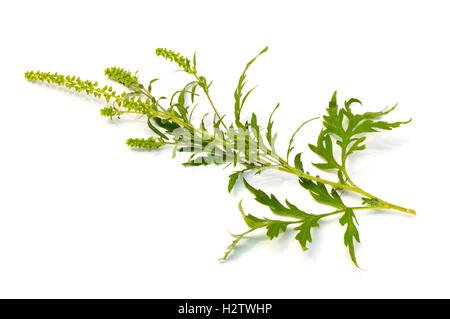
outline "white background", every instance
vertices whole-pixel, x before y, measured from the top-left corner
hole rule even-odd
[[[151,298],[239,297],[334,298],[450,297],[448,172],[450,41],[449,3],[445,1],[226,1],[13,1],[0,4],[1,53],[0,182],[0,297]],[[103,68],[115,65],[139,72],[142,81],[161,78],[154,88],[157,95],[167,95],[190,80],[186,74],[174,73],[175,66],[153,54],[156,47],[170,47],[190,57],[197,50],[199,72],[214,81],[211,92],[220,111],[232,115],[234,88],[245,63],[267,45],[271,49],[252,66],[249,75],[250,85],[260,84],[246,106],[245,117],[255,110],[265,122],[275,103],[282,102],[275,121],[281,151],[294,128],[305,119],[322,115],[334,89],[340,103],[353,96],[364,101],[363,109],[355,105],[355,110],[376,110],[399,102],[399,108],[389,116],[391,120],[414,119],[410,125],[369,137],[367,150],[351,158],[350,173],[362,187],[384,199],[417,210],[418,217],[387,211],[358,213],[361,242],[356,252],[362,271],[353,266],[343,243],[344,228],[332,217],[314,232],[311,250],[302,252],[291,231],[270,242],[261,233],[243,243],[226,264],[217,261],[231,241],[228,231],[239,233],[246,229],[236,207],[242,197],[245,210],[259,216],[270,216],[265,208],[256,204],[241,186],[230,195],[226,191],[228,171],[217,167],[185,168],[180,165],[182,157],[171,160],[171,149],[154,152],[132,152],[124,143],[128,137],[149,137],[145,122],[128,118],[114,122],[99,116],[99,105],[95,100],[44,85],[28,83],[22,75],[27,70],[55,71],[109,84],[103,77]],[[279,172],[251,178],[254,184],[313,213],[329,210],[313,202],[297,184],[295,178]],[[319,174],[309,163],[317,160],[307,148],[321,129],[319,120],[305,128],[296,139],[297,151],[304,150],[307,169]],[[202,110],[209,113],[208,105],[203,103]]]

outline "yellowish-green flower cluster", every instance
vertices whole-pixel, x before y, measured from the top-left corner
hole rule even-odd
[[[104,97],[108,103],[112,99],[120,99],[120,98],[111,86],[105,86],[102,88],[98,88],[98,82],[92,82],[88,80],[83,81],[78,77],[68,75],[66,76],[56,73],[45,72],[35,71],[29,71],[24,74],[26,78],[31,81],[39,81],[46,82],[50,84],[55,84],[59,86],[63,86],[67,88],[76,90],[78,92],[83,92],[87,94],[87,95],[91,94],[98,98]],[[121,95],[125,97],[125,94]]]
[[[111,118],[115,116],[119,116],[125,113],[150,114],[155,110],[152,106],[150,100],[143,101],[139,98],[131,97],[133,98],[120,98],[115,100],[115,105],[102,108],[99,113],[103,116],[106,116]]]
[[[110,117],[117,116],[126,113],[134,113],[147,114],[153,110],[150,99],[143,101],[139,98],[133,97],[127,97],[125,92],[119,95],[113,90],[111,86],[98,87],[98,83],[87,80],[83,81],[79,77],[71,76],[66,76],[56,73],[33,71],[29,71],[24,74],[26,78],[31,81],[39,81],[46,82],[50,84],[54,84],[88,94],[92,94],[97,98],[105,98],[106,102],[114,101],[114,106],[109,106],[101,109],[101,115]]]
[[[115,116],[119,116],[122,114],[118,108],[113,106],[109,106],[111,107],[105,107],[101,109],[100,110],[100,115],[103,116],[110,117],[111,119]]]
[[[133,76],[130,71],[127,71],[122,68],[115,67],[111,67],[106,69],[105,70],[105,75],[109,78],[122,84],[126,87],[129,88],[134,88],[138,86],[139,85],[138,78],[137,76]]]
[[[172,51],[174,50],[170,50],[163,48],[157,48],[155,52],[157,56],[161,56],[164,58],[177,63],[184,71],[190,73],[194,73],[194,71],[191,67],[190,60],[179,53]]]
[[[146,113],[151,111],[152,110],[151,105],[152,105],[150,100],[148,100],[142,101],[141,98],[132,97],[130,98],[121,99],[119,103],[116,104],[121,107],[126,109],[130,111],[134,111],[138,113]]]
[[[151,137],[150,137],[146,139],[144,138],[129,138],[126,142],[127,145],[133,148],[154,149],[156,149],[166,144],[160,139],[156,140],[155,138]]]

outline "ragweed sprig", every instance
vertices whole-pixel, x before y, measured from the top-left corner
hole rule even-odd
[[[242,109],[248,97],[254,89],[246,90],[247,72],[259,56],[267,51],[267,47],[247,63],[239,79],[234,95],[233,120],[225,124],[224,116],[220,115],[210,93],[211,82],[198,73],[196,54],[191,60],[172,50],[158,48],[155,54],[175,63],[185,72],[194,77],[187,84],[171,93],[170,98],[154,95],[153,86],[158,79],[152,79],[145,86],[138,77],[137,73],[118,67],[108,67],[104,73],[109,79],[124,85],[125,91],[118,94],[110,85],[100,86],[95,82],[56,73],[27,71],[24,76],[31,81],[39,81],[60,86],[93,96],[108,103],[100,111],[101,115],[113,119],[132,114],[146,119],[147,125],[153,136],[127,139],[126,144],[135,149],[156,149],[166,146],[174,147],[174,153],[189,153],[190,157],[182,164],[186,166],[219,165],[225,164],[236,169],[229,175],[228,192],[233,191],[235,185],[242,182],[258,203],[266,207],[281,219],[260,218],[254,215],[245,213],[241,201],[238,208],[248,228],[244,233],[233,235],[234,239],[221,260],[225,260],[249,233],[263,229],[270,240],[278,237],[291,226],[296,234],[295,238],[303,250],[307,250],[311,245],[315,229],[319,228],[323,219],[338,216],[338,221],[344,228],[344,243],[354,264],[358,266],[355,249],[360,240],[356,212],[375,209],[394,210],[415,215],[415,211],[389,202],[360,188],[350,176],[347,164],[351,154],[365,150],[366,135],[383,130],[391,130],[409,122],[388,122],[380,119],[394,110],[396,106],[376,112],[354,113],[351,107],[355,104],[363,105],[360,100],[353,98],[346,100],[343,107],[338,107],[336,91],[332,96],[323,119],[323,126],[315,144],[309,144],[309,149],[321,158],[322,162],[312,164],[313,168],[335,173],[335,179],[326,179],[308,172],[302,160],[302,152],[297,152],[290,161],[290,155],[295,150],[294,139],[300,129],[313,119],[304,121],[293,133],[289,141],[285,159],[278,153],[275,146],[277,134],[274,130],[274,114],[280,104],[275,106],[266,125],[262,125],[254,112],[249,119],[241,119]],[[256,188],[248,181],[251,175],[262,174],[269,169],[295,175],[301,188],[309,193],[317,203],[330,207],[330,212],[323,214],[305,211],[286,199],[283,203],[275,195]],[[207,112],[196,121],[193,111],[197,109],[197,87],[203,91],[213,112],[212,125],[206,125]],[[349,192],[361,196],[362,206],[351,206],[346,203],[346,196]]]

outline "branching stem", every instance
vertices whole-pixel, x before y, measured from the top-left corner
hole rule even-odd
[[[286,163],[285,163],[277,167],[278,170],[293,174],[303,178],[330,185],[336,188],[346,189],[347,190],[358,193],[372,199],[376,199],[385,205],[383,208],[391,209],[404,212],[409,214],[416,215],[416,213],[414,210],[405,208],[388,202],[381,199],[363,190],[358,187],[346,185],[330,181],[317,177],[307,174],[293,167]],[[368,207],[373,209],[375,207]]]
[[[224,128],[227,129],[227,127],[223,121],[222,119],[223,119],[219,114],[209,94],[208,90],[202,87],[203,90],[207,98],[215,113],[215,114],[218,118],[218,119],[221,123]],[[197,80],[198,81],[200,82],[200,78],[198,76],[196,72],[193,73],[193,74]]]

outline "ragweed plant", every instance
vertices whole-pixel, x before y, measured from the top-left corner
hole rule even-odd
[[[174,147],[174,152],[186,152],[192,154],[183,165],[190,166],[230,164],[236,169],[229,175],[228,192],[232,191],[236,183],[242,182],[260,204],[269,208],[272,213],[284,218],[284,220],[261,218],[245,213],[240,202],[239,209],[248,228],[245,232],[234,236],[234,240],[220,260],[225,260],[242,239],[254,231],[265,230],[269,239],[275,238],[292,226],[296,233],[295,237],[303,250],[307,250],[312,240],[312,232],[324,218],[339,216],[339,223],[345,228],[344,243],[354,264],[358,266],[355,254],[355,243],[360,241],[355,211],[376,209],[393,210],[415,215],[415,211],[386,201],[360,188],[350,177],[347,164],[351,154],[365,150],[366,135],[383,130],[391,130],[409,122],[387,122],[380,119],[394,110],[396,106],[378,112],[354,113],[351,107],[362,102],[353,98],[346,100],[343,107],[338,106],[336,91],[332,96],[323,119],[323,126],[315,143],[309,145],[310,150],[322,158],[322,162],[311,164],[317,169],[335,173],[335,179],[329,180],[308,172],[302,161],[302,152],[297,152],[295,156],[290,156],[294,149],[294,139],[300,128],[313,119],[303,122],[293,133],[284,156],[276,150],[275,143],[277,135],[273,130],[273,116],[280,104],[276,105],[265,126],[261,125],[255,112],[247,121],[241,118],[242,109],[252,89],[246,91],[247,71],[259,56],[268,50],[267,46],[254,58],[247,63],[239,79],[234,95],[234,120],[226,124],[210,96],[211,82],[197,72],[196,54],[191,60],[171,50],[157,48],[156,54],[178,65],[180,71],[188,73],[193,79],[172,94],[170,99],[153,94],[152,87],[157,79],[152,79],[147,85],[143,85],[136,74],[118,67],[107,68],[104,75],[121,84],[128,90],[119,94],[110,86],[99,86],[98,82],[83,80],[77,77],[37,71],[26,72],[25,77],[31,81],[40,81],[61,86],[106,100],[107,106],[101,109],[100,114],[114,119],[129,114],[138,114],[145,117],[149,129],[154,135],[147,138],[130,138],[126,142],[131,148],[155,149],[167,146]],[[244,177],[253,174],[261,174],[268,170],[275,170],[296,176],[300,187],[308,192],[317,203],[331,207],[331,211],[322,215],[304,211],[286,199],[284,203],[276,197],[252,186]],[[213,112],[211,125],[206,125],[207,112],[197,125],[192,117],[199,94],[204,94]],[[352,193],[361,196],[361,206],[349,206],[343,199],[345,193]]]

